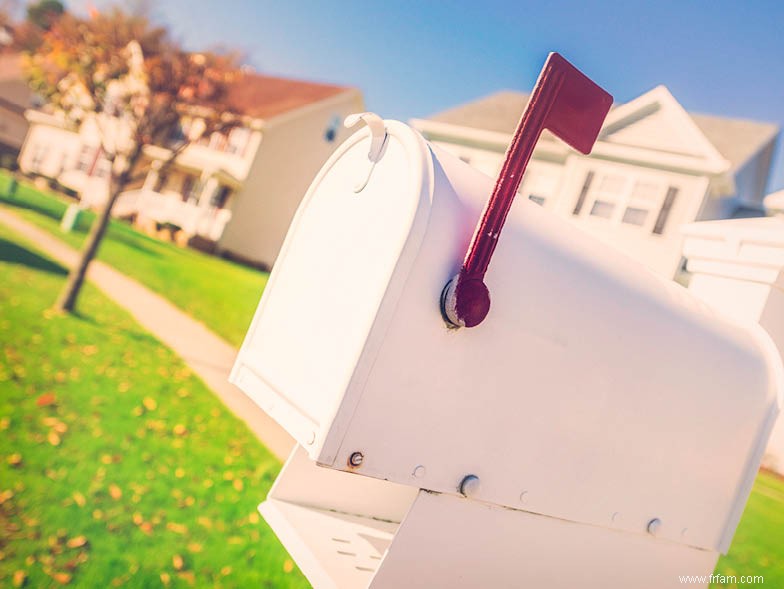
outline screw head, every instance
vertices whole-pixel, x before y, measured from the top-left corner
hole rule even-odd
[[[420,465],[416,466],[413,472],[413,476],[416,478],[420,478],[424,477],[426,473],[426,469],[423,465]]]
[[[362,465],[364,459],[364,455],[360,452],[355,452],[350,455],[348,461],[348,465],[351,467],[356,468]]]
[[[459,492],[466,497],[470,497],[475,495],[479,492],[481,485],[480,479],[475,475],[471,474],[464,477],[461,482],[459,488]]]
[[[662,523],[659,518],[654,518],[648,523],[647,528],[648,533],[654,536],[656,536],[661,529]]]

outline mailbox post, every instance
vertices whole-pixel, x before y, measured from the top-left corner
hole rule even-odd
[[[369,127],[351,136],[328,161],[310,187],[294,219],[232,373],[231,379],[299,442],[260,510],[315,587],[392,589],[436,587],[661,588],[681,586],[681,575],[711,575],[719,553],[728,549],[778,410],[783,378],[779,354],[764,329],[723,323],[682,287],[663,281],[527,200],[515,203],[483,280],[492,297],[492,312],[470,329],[455,326],[443,310],[444,285],[459,274],[494,181],[429,143],[407,125],[365,114]]]

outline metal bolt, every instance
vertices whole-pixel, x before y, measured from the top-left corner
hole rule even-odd
[[[654,518],[648,523],[647,528],[648,533],[654,536],[656,536],[660,530],[662,523],[659,518]]]
[[[360,452],[355,452],[350,455],[348,461],[348,465],[351,467],[356,468],[362,465],[364,459],[364,455]]]
[[[459,487],[459,492],[463,495],[467,497],[474,496],[479,492],[481,485],[479,477],[475,475],[466,475],[462,480]]]

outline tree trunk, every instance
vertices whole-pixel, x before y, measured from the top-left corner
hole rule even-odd
[[[97,253],[109,223],[112,209],[118,197],[124,190],[130,178],[130,174],[138,160],[141,153],[140,149],[136,149],[130,158],[125,169],[115,181],[114,174],[110,174],[109,196],[99,215],[93,222],[77,263],[70,271],[65,285],[55,304],[55,310],[63,312],[73,312],[87,273],[89,265]]]

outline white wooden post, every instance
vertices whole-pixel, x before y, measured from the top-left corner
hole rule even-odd
[[[784,216],[694,223],[684,226],[684,255],[687,259],[687,269],[692,273],[689,290],[723,314],[739,322],[757,322],[766,329],[776,343],[780,352],[784,355]],[[784,475],[784,418],[779,420],[768,445],[762,464]]]

